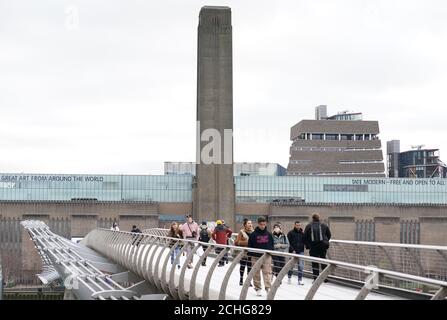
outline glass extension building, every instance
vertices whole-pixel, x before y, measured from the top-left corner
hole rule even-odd
[[[290,176],[235,176],[236,192],[236,201],[240,203],[287,201],[295,201],[309,203],[398,204],[447,204],[447,179],[376,178],[372,177],[330,177]],[[61,201],[84,200],[100,201],[173,202],[192,202],[192,186],[194,177],[189,175],[72,175],[64,174],[60,175],[44,174],[12,174],[0,173],[0,201]]]

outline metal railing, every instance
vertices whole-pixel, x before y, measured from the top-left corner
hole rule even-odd
[[[327,257],[331,259],[361,265],[372,265],[383,269],[435,279],[445,281],[447,281],[447,246],[421,245],[393,243],[358,241],[340,240],[331,239]],[[396,288],[413,290],[417,292],[426,292],[431,290],[431,288],[418,283],[413,283],[395,279],[393,280],[388,279],[387,284]],[[334,271],[333,275],[344,278],[360,281],[364,279],[364,274],[360,272],[355,272],[352,270],[343,270],[339,269]],[[168,235],[168,229],[156,228],[145,230],[145,233],[164,236]],[[305,272],[311,273],[311,265],[305,265]],[[234,243],[235,233],[229,241],[229,245]]]
[[[339,260],[362,265],[375,265],[382,269],[390,270],[403,273],[445,281],[447,281],[447,246],[420,245],[376,242],[338,240],[330,240],[331,247],[328,251],[328,257],[335,260]],[[409,283],[405,281],[392,280],[388,284],[398,288],[422,291],[426,291],[431,289],[420,284]],[[362,275],[356,275],[351,271],[350,273],[344,272],[338,272],[337,275],[344,277],[357,278]]]
[[[3,298],[3,276],[2,263],[2,259],[0,254],[0,300],[4,299]]]
[[[365,299],[369,293],[381,287],[383,279],[402,280],[412,283],[423,284],[437,289],[430,299],[445,299],[447,292],[447,282],[375,267],[328,259],[324,259],[275,251],[264,250],[206,243],[187,239],[174,239],[166,236],[167,230],[163,229],[150,229],[141,234],[114,231],[106,229],[95,229],[86,236],[83,241],[87,246],[143,278],[170,296],[174,299],[201,299],[205,300],[213,298],[223,299],[234,298],[241,300],[247,299],[248,290],[255,273],[259,272],[263,264],[267,259],[281,257],[285,260],[268,292],[267,299],[274,299],[285,275],[301,260],[307,265],[318,263],[327,265],[309,288],[304,299],[313,299],[322,283],[336,271],[356,272],[363,275],[361,288],[355,299]],[[256,254],[260,256],[254,264],[244,282],[237,297],[227,295],[227,290],[232,272],[239,263],[246,256]],[[211,279],[220,260],[231,252],[235,252],[234,256],[220,283],[211,283]],[[198,284],[197,277],[203,261],[215,251],[217,255],[205,275],[203,285],[202,294],[198,295],[196,288]],[[194,266],[189,281],[189,286],[184,284],[186,271],[196,253],[203,246],[207,247]],[[175,267],[184,253],[186,258],[180,269]],[[168,262],[174,252],[175,258],[168,271]],[[175,254],[179,247],[181,252]]]
[[[126,287],[121,282],[134,282],[129,280],[129,275],[121,268],[119,268],[92,250],[73,243],[67,239],[53,233],[46,224],[40,221],[27,220],[21,222],[22,225],[30,235],[42,259],[47,267],[42,274],[37,275],[45,285],[57,279],[62,278],[65,289],[72,293],[77,299],[98,299],[102,300],[109,299],[115,300],[120,299],[126,300],[133,299],[139,299],[143,280],[130,287]]]

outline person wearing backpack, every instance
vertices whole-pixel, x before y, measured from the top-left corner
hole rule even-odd
[[[207,225],[207,222],[203,220],[201,226],[200,224],[199,241],[202,242],[209,243],[210,240],[212,236],[212,234]],[[206,266],[206,260],[207,258],[206,255],[202,263],[202,266]],[[202,247],[204,251],[206,250],[208,246],[206,245],[202,245]]]
[[[326,259],[326,253],[329,247],[329,241],[331,238],[331,233],[329,227],[324,223],[320,223],[320,216],[317,212],[312,215],[312,222],[307,225],[304,232],[304,241],[307,249],[310,249],[309,254],[310,256],[315,257]],[[312,261],[312,267],[314,281],[319,275],[320,271],[320,264]],[[322,271],[327,265],[321,264]],[[324,281],[327,282],[327,280]]]

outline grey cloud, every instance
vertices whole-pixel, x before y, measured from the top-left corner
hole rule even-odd
[[[0,171],[138,173],[162,173],[161,161],[193,161],[195,157],[195,113],[197,21],[199,9],[207,1],[90,1],[84,0],[62,1],[2,0],[0,4],[0,119],[0,147],[9,155],[0,160]],[[415,141],[447,150],[444,102],[444,87],[447,80],[447,21],[447,4],[442,0],[422,1],[309,0],[303,1],[216,1],[212,4],[232,6],[233,14],[235,161],[271,161],[287,165],[289,146],[289,127],[303,118],[312,118],[314,105],[328,104],[330,113],[348,109],[363,111],[366,118],[380,120],[383,139],[400,138],[407,148]],[[75,7],[79,14],[79,29],[66,29],[67,8]]]

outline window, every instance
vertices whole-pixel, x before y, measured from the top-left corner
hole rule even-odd
[[[340,135],[336,134],[326,134],[326,140],[338,140],[338,136]]]
[[[368,192],[368,185],[354,185],[334,184],[324,184],[323,186],[323,190],[327,192]]]
[[[312,136],[312,140],[323,140],[324,136],[323,134],[317,134],[313,133]]]
[[[341,140],[353,140],[353,135],[351,134],[342,134],[341,136]]]
[[[356,134],[355,137],[356,140],[364,140],[364,135],[362,134]]]

